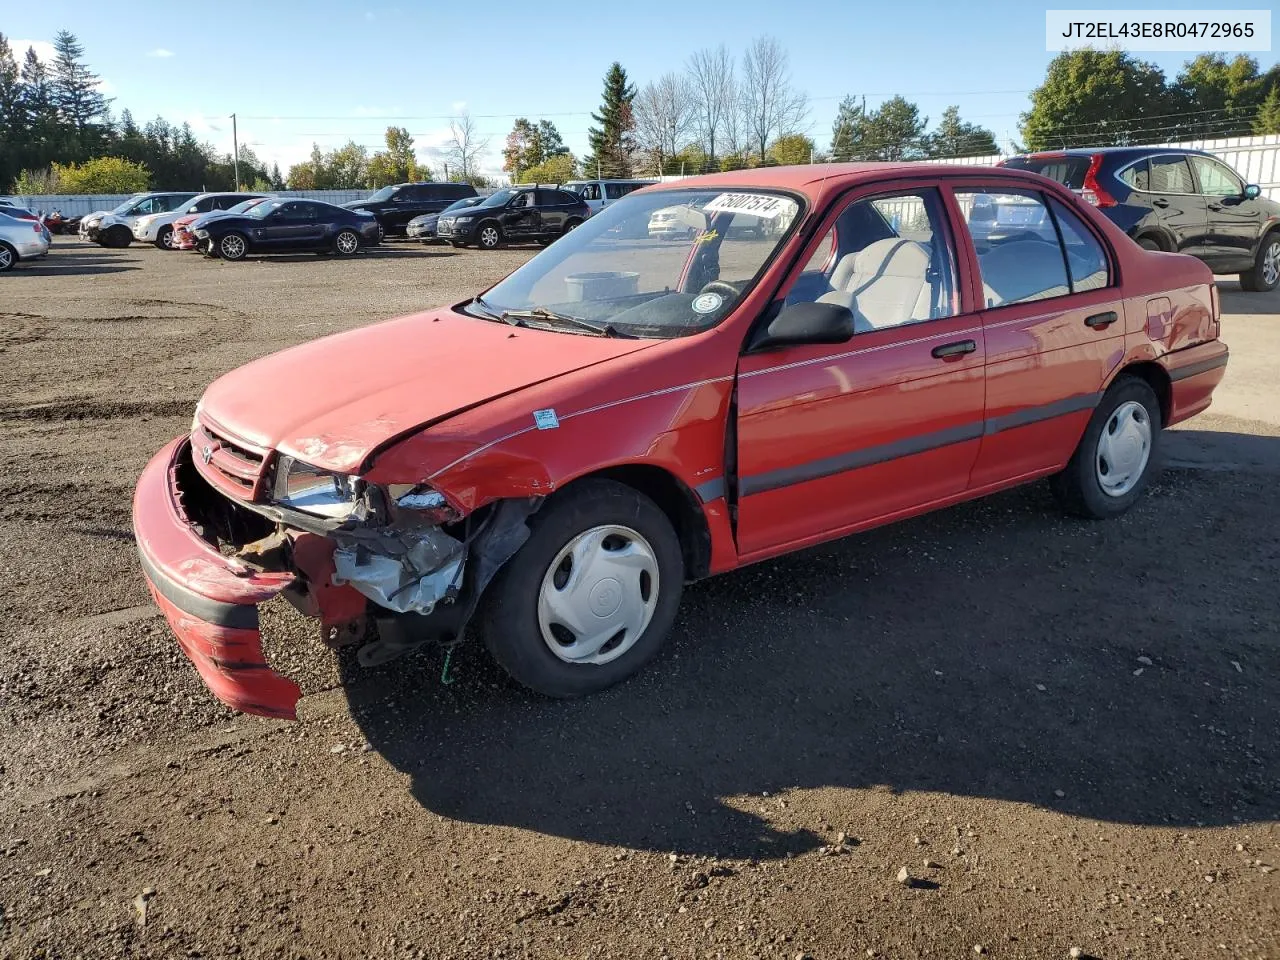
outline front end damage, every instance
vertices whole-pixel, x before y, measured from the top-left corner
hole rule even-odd
[[[273,495],[271,478],[249,480],[243,497],[232,495],[198,427],[195,435],[174,440],[157,454],[141,475],[134,498],[134,529],[148,586],[184,650],[215,697],[238,711],[293,720],[301,693],[296,683],[270,669],[263,654],[257,606],[278,595],[321,623],[321,638],[330,646],[360,644],[356,658],[365,666],[383,663],[426,643],[454,644],[460,640],[487,584],[530,535],[526,520],[540,503],[538,499],[504,500],[463,517],[440,494],[411,487],[397,491],[354,482],[342,515],[295,509]],[[263,453],[260,470],[265,476],[273,467],[271,455]],[[194,455],[193,438],[203,454]]]

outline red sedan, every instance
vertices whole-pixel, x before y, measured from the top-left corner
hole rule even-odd
[[[300,690],[264,662],[257,606],[279,594],[321,622],[328,643],[360,643],[360,661],[377,664],[422,643],[457,644],[470,624],[516,680],[551,697],[586,694],[626,678],[656,654],[675,620],[683,583],[1043,477],[1068,512],[1097,519],[1123,514],[1142,494],[1158,466],[1162,429],[1206,409],[1228,362],[1210,270],[1192,257],[1145,251],[1060,184],[1027,172],[973,167],[857,164],[740,171],[647,188],[611,205],[481,295],[461,303],[334,336],[258,360],[214,382],[198,405],[191,433],[162,448],[142,474],[134,500],[134,526],[146,576],[181,645],[218,698],[244,711],[292,718]],[[651,214],[676,204],[700,211],[699,228],[677,243],[646,239]],[[992,225],[991,208],[1018,210]]]

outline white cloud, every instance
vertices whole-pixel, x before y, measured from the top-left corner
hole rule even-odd
[[[148,57],[159,58],[170,58],[175,56],[174,52],[165,48],[161,47],[150,51],[147,55]]]
[[[468,102],[464,100],[460,100],[458,101],[454,101],[451,105],[451,111],[455,114],[461,114],[467,111]]]
[[[34,48],[37,56],[43,63],[50,63],[56,58],[56,53],[52,43],[48,41],[25,39],[12,39],[9,44],[20,66],[26,55],[27,48]]]

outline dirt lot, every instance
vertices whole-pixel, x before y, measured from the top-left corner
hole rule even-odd
[[[287,607],[264,617],[271,657],[307,684],[297,725],[241,718],[215,704],[177,649],[139,577],[128,519],[132,484],[153,449],[186,429],[198,394],[220,372],[288,344],[465,296],[524,260],[532,251],[456,252],[399,244],[341,263],[308,255],[231,265],[148,248],[113,251],[62,241],[47,262],[0,278],[0,903],[2,957],[941,957],[1120,958],[1280,957],[1280,422],[1280,296],[1249,295],[1223,283],[1232,365],[1213,411],[1169,437],[1170,468],[1139,508],[1118,522],[1091,525],[1061,518],[1041,484],[693,586],[665,657],[638,680],[582,703],[537,701],[507,686],[477,648],[454,659],[457,681],[444,686],[436,651],[365,672],[325,651]]]

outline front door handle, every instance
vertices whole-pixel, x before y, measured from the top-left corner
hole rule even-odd
[[[933,357],[941,359],[968,354],[976,351],[976,342],[970,339],[947,344],[936,347],[931,351]]]
[[[1116,321],[1118,318],[1116,311],[1108,311],[1089,316],[1085,319],[1084,323],[1091,328],[1096,329],[1104,329]]]

